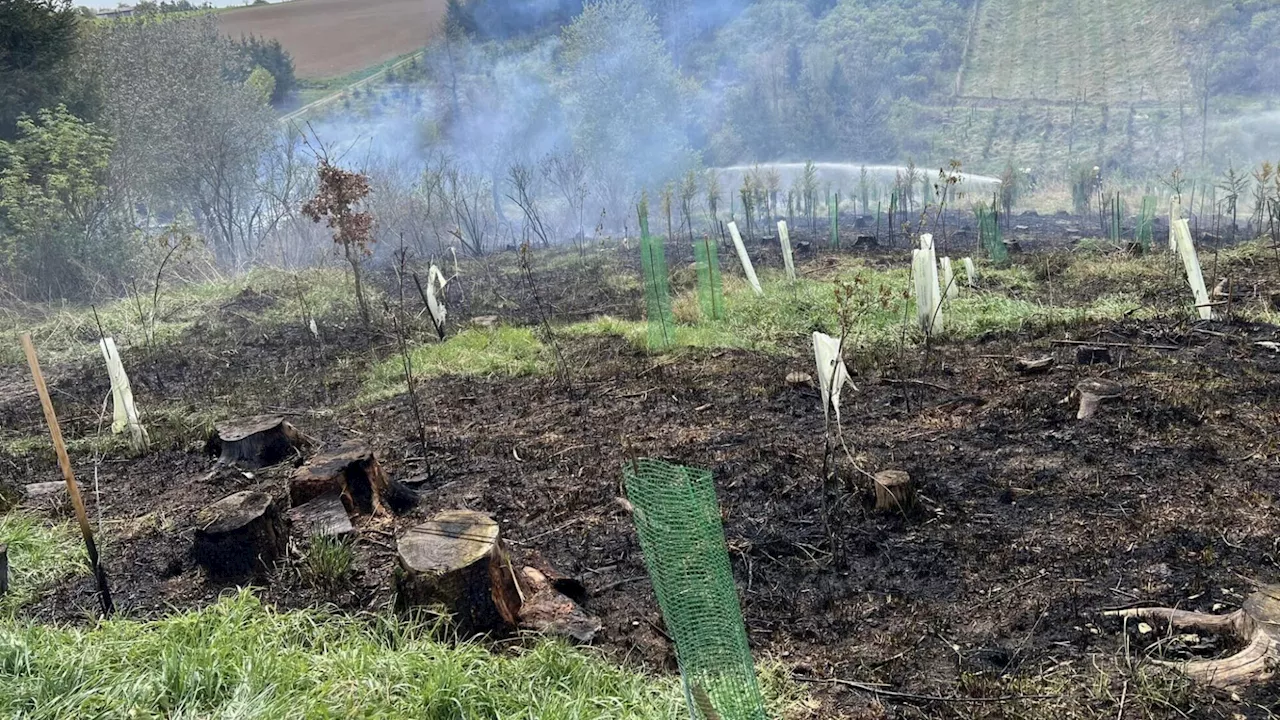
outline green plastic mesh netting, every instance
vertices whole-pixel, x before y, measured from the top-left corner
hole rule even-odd
[[[828,196],[828,207],[830,226],[830,238],[829,243],[831,248],[835,249],[839,249],[840,245],[838,225],[839,223],[839,192]]]
[[[718,244],[708,235],[704,235],[702,239],[694,242],[694,252],[696,265],[699,303],[703,317],[709,320],[718,320],[724,317],[723,295],[720,264],[718,254]]]
[[[762,720],[766,718],[730,566],[712,475],[708,471],[647,459],[628,463],[623,467],[627,496],[635,508],[634,517],[643,553],[668,632],[674,640],[691,717],[695,720]]]
[[[638,212],[641,231],[641,250],[642,270],[644,278],[648,325],[648,345],[650,349],[666,349],[674,345],[674,329],[670,295],[668,270],[662,236],[652,236],[649,231],[647,201],[642,200]]]
[[[1008,250],[1001,237],[998,211],[979,208],[977,211],[979,223],[980,243],[987,253],[989,258],[993,263],[1002,264],[1008,261]]]

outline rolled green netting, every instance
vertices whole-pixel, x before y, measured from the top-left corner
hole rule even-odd
[[[710,320],[722,320],[724,315],[723,295],[717,242],[706,234],[702,239],[694,243],[694,251],[697,275],[699,303],[703,317]]]
[[[690,713],[693,720],[762,720],[766,717],[728,557],[711,472],[647,458],[624,465],[624,478],[644,556],[667,629],[674,641]]]
[[[1154,221],[1158,206],[1158,198],[1151,196],[1144,196],[1142,200],[1142,209],[1139,218],[1136,232],[1137,238],[1144,252],[1152,250]]]
[[[638,209],[639,222],[641,230],[641,257],[645,288],[648,325],[648,345],[650,349],[666,349],[674,345],[674,330],[669,285],[668,271],[663,240],[660,236],[652,236],[649,231],[647,200],[642,200]]]

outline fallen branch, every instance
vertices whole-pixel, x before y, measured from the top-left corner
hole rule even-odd
[[[832,684],[872,694],[881,697],[906,701],[972,704],[1058,699],[1061,695],[1055,694],[1033,695],[1010,695],[988,698],[935,696],[888,690],[883,689],[871,684],[837,678],[813,678],[793,674],[793,679],[798,681],[825,684]]]
[[[1147,344],[1117,343],[1098,342],[1090,341],[1060,340],[1052,340],[1050,344],[1061,345],[1081,345],[1105,347],[1111,347],[1135,349],[1151,349],[1169,351],[1176,351],[1184,349],[1178,346]]]

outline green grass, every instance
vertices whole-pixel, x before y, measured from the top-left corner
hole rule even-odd
[[[907,344],[917,344],[924,339],[915,324],[914,301],[902,298],[909,282],[908,268],[874,269],[855,261],[826,280],[801,279],[789,284],[781,274],[770,269],[760,273],[764,296],[756,296],[740,278],[725,276],[724,320],[703,322],[698,315],[696,297],[690,292],[677,297],[674,304],[677,321],[674,331],[675,348],[739,348],[782,355],[807,342],[815,330],[835,336],[841,332],[836,296],[837,282],[854,288],[849,346],[872,353],[899,344],[903,336],[905,319]],[[1117,319],[1141,304],[1135,297],[1124,292],[1102,296],[1081,307],[1053,306],[1009,296],[1005,292],[1031,293],[1041,288],[1030,269],[1018,266],[1002,269],[982,265],[980,273],[983,290],[962,290],[959,297],[944,304],[944,323],[947,338],[965,339],[988,333],[1049,328],[1105,319]],[[565,336],[619,336],[644,349],[647,339],[645,322],[602,317],[564,327]]]
[[[294,272],[259,268],[237,278],[218,278],[201,282],[164,284],[149,341],[148,325],[142,318],[150,315],[151,291],[143,287],[142,311],[140,316],[137,299],[130,297],[109,302],[95,308],[85,304],[45,304],[29,306],[18,312],[10,311],[0,316],[0,362],[26,365],[18,339],[21,332],[30,332],[43,364],[77,361],[99,356],[98,323],[126,354],[130,348],[164,347],[182,337],[194,324],[219,319],[249,321],[265,325],[302,324],[304,311],[314,318],[349,318],[357,315],[353,290],[344,272],[329,267]]]
[[[247,591],[202,609],[147,623],[114,619],[83,629],[0,622],[0,716],[37,719],[76,718],[234,718],[238,720],[308,718],[373,718],[547,720],[635,719],[676,720],[687,716],[676,678],[650,676],[613,665],[590,650],[576,650],[551,640],[497,654],[475,644],[446,644],[433,639],[430,627],[384,615],[354,616],[318,611],[278,612],[266,607]],[[798,698],[797,690],[773,671],[763,675],[775,717],[783,717]]]
[[[354,570],[355,558],[351,546],[342,539],[328,535],[316,535],[311,538],[304,558],[299,569],[302,579],[314,588],[331,592],[339,590],[348,584]]]
[[[0,619],[11,615],[19,608],[36,598],[40,590],[73,573],[88,572],[88,564],[80,536],[71,524],[53,524],[16,512],[0,516],[0,544],[8,545],[10,576],[10,591],[0,598]]]
[[[433,342],[417,345],[409,349],[414,378],[450,375],[508,378],[548,373],[552,370],[550,353],[531,328],[500,326],[492,329],[473,328],[464,330],[442,342]],[[361,398],[369,402],[406,392],[403,359],[398,352],[371,368],[366,377]]]

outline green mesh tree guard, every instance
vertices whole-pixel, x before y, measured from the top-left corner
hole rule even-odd
[[[979,207],[977,211],[979,224],[980,242],[993,263],[1001,264],[1008,261],[1008,250],[1001,237],[998,211],[984,209]]]
[[[1110,239],[1113,244],[1119,246],[1121,237],[1123,206],[1121,195],[1117,192],[1109,203],[1110,219]]]
[[[705,235],[702,239],[694,243],[694,252],[697,275],[699,303],[703,317],[709,320],[719,320],[724,318],[724,307],[720,265],[718,255],[718,245],[709,235]]]
[[[642,200],[638,209],[639,222],[641,230],[641,250],[642,270],[644,278],[648,325],[648,345],[650,349],[667,349],[674,344],[674,330],[669,285],[669,280],[663,238],[652,236],[649,231],[647,200]]]
[[[830,219],[830,247],[833,249],[839,249],[840,244],[839,239],[838,220],[839,214],[839,194],[838,192],[828,196],[828,207]]]
[[[1144,252],[1151,250],[1153,239],[1154,221],[1158,208],[1158,198],[1153,196],[1144,196],[1142,200],[1142,207],[1136,230],[1137,239]]]
[[[656,460],[640,460],[623,466],[627,495],[635,508],[634,517],[643,553],[667,629],[674,641],[691,717],[695,720],[765,720],[765,713],[729,561],[712,475],[706,470],[679,466]]]

